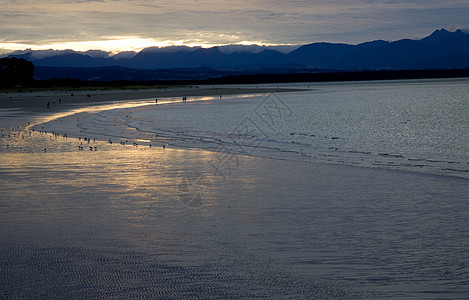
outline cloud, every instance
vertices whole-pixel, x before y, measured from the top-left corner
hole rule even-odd
[[[34,47],[48,45],[84,42],[89,46],[91,41],[111,41],[118,37],[123,37],[127,40],[137,39],[153,41],[155,46],[163,42],[176,45],[185,44],[232,44],[244,41],[262,42],[268,44],[300,44],[319,41],[358,43],[364,41],[378,39],[394,40],[403,37],[420,38],[437,28],[453,26],[467,28],[469,24],[466,20],[469,13],[469,3],[465,0],[438,1],[434,0],[360,0],[356,1],[334,0],[294,0],[290,1],[278,0],[224,0],[174,1],[162,0],[157,2],[142,0],[50,0],[7,0],[0,12],[0,48],[6,48],[13,44],[18,44]],[[129,44],[125,49],[137,49]]]

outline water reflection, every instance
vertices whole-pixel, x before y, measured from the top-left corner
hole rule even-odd
[[[160,292],[170,295],[186,294],[183,287],[190,282],[204,298],[225,298],[232,291],[243,291],[238,297],[253,298],[281,295],[309,298],[327,298],[338,294],[348,298],[390,297],[396,292],[406,297],[420,298],[424,289],[440,294],[443,288],[454,292],[440,295],[455,296],[464,289],[468,260],[466,248],[468,205],[462,196],[467,194],[467,181],[406,173],[280,161],[240,156],[240,167],[226,181],[217,176],[206,166],[216,153],[201,150],[145,149],[110,145],[108,150],[93,152],[19,153],[3,153],[0,168],[0,251],[2,269],[13,274],[18,290],[33,276],[46,276],[49,290],[96,297],[103,291],[111,290],[126,293],[119,288],[124,285],[130,296],[143,295],[148,296],[155,291],[147,289],[156,284]],[[180,200],[177,181],[200,173],[211,185],[212,190],[202,205],[189,207]],[[71,280],[78,283],[67,292],[57,286],[67,286]],[[174,284],[175,280],[182,280],[181,286]],[[205,287],[219,286],[215,291]],[[22,255],[33,257],[34,262]],[[91,290],[79,287],[92,286]]]

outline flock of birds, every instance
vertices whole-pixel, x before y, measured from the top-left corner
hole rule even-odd
[[[15,128],[8,129],[0,128],[1,140],[0,145],[3,145],[2,149],[10,149],[20,143],[19,139],[20,140],[24,140],[31,137],[35,134],[45,135],[45,136],[49,137],[49,140],[55,139],[56,140],[60,138],[63,139],[68,139],[69,137],[67,133],[62,133],[50,132],[43,130],[28,129],[28,126],[26,129],[22,129],[18,126]],[[96,139],[94,138],[79,136],[79,137],[74,139],[74,140],[78,139],[79,143],[78,147],[78,151],[84,151],[85,149],[91,151],[98,151],[98,146],[96,143]],[[132,145],[133,147],[146,146],[146,145],[140,145],[134,141],[131,145],[128,140],[122,140],[118,142],[123,146]],[[108,144],[113,144],[112,138],[107,141]],[[41,148],[41,151],[47,152],[47,148]],[[148,149],[149,148],[152,148],[152,144],[148,144]],[[166,145],[162,144],[162,148],[165,149]],[[30,122],[27,123],[30,125]]]
[[[67,133],[61,134],[53,132],[48,132],[44,130],[37,130],[30,128],[30,122],[26,122],[28,126],[21,130],[20,125],[15,128],[11,128],[11,130],[0,128],[1,138],[0,143],[1,149],[10,149],[20,136],[23,141],[25,137],[31,137],[33,133],[37,133],[48,136],[52,139],[56,139],[61,138],[68,139]],[[81,143],[78,146],[78,151],[84,151],[85,149],[89,149],[89,151],[98,151],[98,146],[94,145],[90,145],[91,141],[95,143],[97,139],[92,139],[88,137],[78,137],[78,141]],[[124,146],[130,145],[128,140],[122,141],[121,139],[120,144]],[[51,109],[51,102],[47,102],[47,109]],[[133,147],[138,147],[139,143],[133,142]],[[185,102],[187,101],[187,97],[183,97],[181,101]],[[109,144],[113,144],[113,142],[110,138],[108,141]],[[52,104],[56,104],[56,99],[52,100]],[[163,143],[162,147],[164,150],[167,146]],[[62,102],[59,97],[58,103],[61,104]],[[47,148],[44,148],[43,151],[47,153]],[[92,96],[88,93],[87,96],[89,98]],[[152,148],[151,143],[147,147]],[[155,99],[155,102],[158,103],[158,99]],[[73,92],[70,96],[74,96]]]

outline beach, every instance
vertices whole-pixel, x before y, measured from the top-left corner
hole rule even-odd
[[[96,103],[111,101],[116,101],[142,99],[172,98],[176,97],[199,96],[213,96],[239,94],[266,93],[275,92],[285,92],[295,90],[291,88],[289,89],[273,87],[252,87],[248,88],[207,86],[181,86],[179,87],[147,88],[145,89],[124,89],[120,90],[116,89],[90,90],[71,90],[67,91],[59,90],[41,91],[0,93],[1,108],[18,108],[25,109],[29,111],[44,111],[48,102],[55,100],[62,99],[64,106],[54,106],[51,108],[60,109],[68,109],[67,105],[73,104],[74,105]]]
[[[138,126],[129,126],[123,134],[120,126],[134,123],[117,124],[115,120],[132,112],[134,122],[155,105],[171,105],[188,97],[187,109],[197,108],[196,103],[210,103],[221,96],[227,105],[250,100],[241,96],[247,94],[264,99],[273,92],[271,87],[241,88],[181,88],[172,90],[51,92],[31,94],[1,94],[0,187],[0,294],[2,298],[102,298],[213,299],[228,298],[307,299],[464,298],[468,296],[469,255],[467,249],[469,211],[467,179],[391,169],[362,167],[270,157],[259,154],[195,146],[201,141],[184,139],[189,145],[174,141],[171,136],[153,136]],[[78,109],[80,113],[61,119],[56,117]],[[290,88],[278,88],[275,93],[302,90]],[[46,130],[41,130],[41,122],[52,119]],[[91,111],[104,105],[110,106],[96,114]],[[121,138],[116,138],[115,132],[121,132]]]

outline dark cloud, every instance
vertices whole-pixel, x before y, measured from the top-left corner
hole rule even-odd
[[[294,44],[323,41],[356,43],[369,40],[379,39],[394,40],[403,37],[417,38],[426,35],[435,29],[443,27],[468,28],[469,2],[458,0],[439,1],[425,0],[388,0],[384,1],[364,0],[356,1],[320,0],[311,1],[299,0],[288,1],[280,0],[255,0],[251,1],[239,0],[160,1],[132,0],[97,0],[93,1],[81,0],[7,0],[0,12],[0,44],[15,43],[34,45],[87,41],[97,41],[121,37],[136,37],[161,41],[177,41],[185,43],[214,44],[229,44],[244,41],[252,41],[279,44]]]

